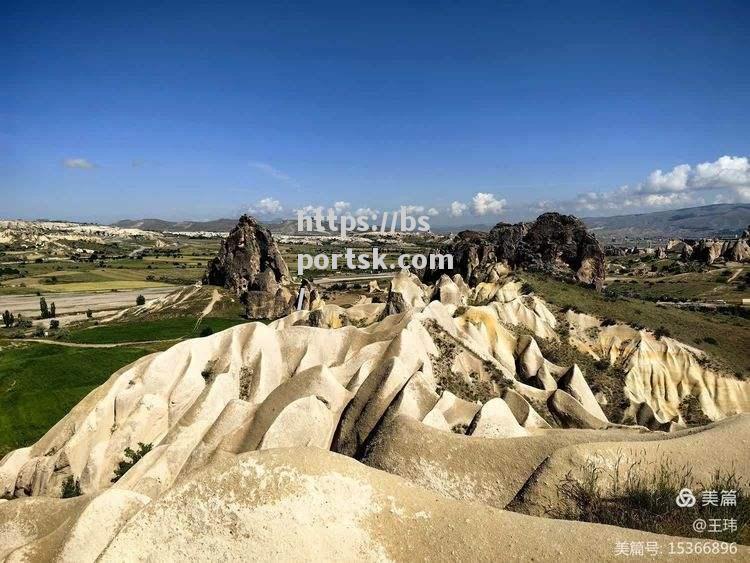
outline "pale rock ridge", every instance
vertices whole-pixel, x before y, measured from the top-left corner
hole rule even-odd
[[[712,420],[719,420],[727,416],[750,411],[750,382],[742,381],[716,371],[705,362],[705,352],[668,337],[657,338],[651,331],[637,330],[627,325],[617,323],[606,326],[594,317],[569,310],[565,315],[570,328],[570,344],[598,359],[603,358],[616,365],[620,365],[626,373],[624,390],[631,405],[626,414],[626,418],[642,424],[653,416],[653,423],[649,426],[661,428],[671,422],[684,425],[679,403],[689,395],[697,398],[704,413]]]
[[[83,400],[35,445],[11,453],[0,462],[0,494],[55,497],[68,476],[78,480],[86,496],[64,501],[34,498],[0,504],[0,552],[19,557],[54,549],[64,561],[78,550],[92,560],[109,544],[104,559],[120,557],[123,549],[133,549],[131,532],[141,537],[155,513],[163,518],[171,502],[192,506],[179,492],[182,483],[200,483],[202,467],[224,484],[240,458],[255,480],[265,478],[264,453],[249,452],[314,446],[313,463],[328,464],[327,449],[402,471],[382,448],[395,451],[409,441],[395,430],[406,425],[433,440],[436,452],[468,443],[483,451],[539,443],[538,453],[518,464],[523,466],[505,489],[493,491],[490,482],[497,484],[497,473],[461,475],[460,466],[444,471],[439,458],[428,462],[416,455],[408,477],[445,495],[503,506],[511,499],[557,446],[588,441],[660,439],[667,435],[609,424],[578,366],[557,366],[544,358],[534,338],[557,338],[557,320],[540,298],[521,294],[520,283],[481,284],[473,289],[446,276],[435,290],[404,271],[392,281],[388,298],[402,309],[396,314],[382,315],[388,304],[364,304],[345,309],[320,303],[314,311],[300,310],[268,325],[250,322],[208,337],[186,341],[124,367]],[[700,367],[696,349],[620,325],[605,327],[596,319],[567,312],[571,343],[595,356],[630,363],[626,388],[633,409],[653,405],[654,418],[667,417],[688,384],[706,389],[707,398],[698,398],[719,417],[747,410],[747,388]],[[124,449],[139,442],[153,443],[155,447],[114,485],[110,481]],[[14,510],[18,503],[34,503],[48,512],[46,534],[33,527]],[[227,501],[266,506],[263,496],[227,486]],[[456,396],[459,390],[481,384],[490,390],[484,403]],[[365,534],[353,547],[376,555],[383,546]],[[97,536],[84,548],[80,537],[96,521]],[[645,386],[656,377],[665,382],[658,388]],[[288,483],[303,474],[290,468]],[[223,536],[219,551],[235,541]],[[551,429],[550,423],[575,430]],[[365,494],[353,484],[352,494]]]

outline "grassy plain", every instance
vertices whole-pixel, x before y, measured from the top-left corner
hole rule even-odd
[[[202,330],[208,328],[214,333],[248,321],[239,317],[231,318],[219,318],[211,317],[202,319],[200,323],[193,317],[176,317],[151,320],[142,320],[96,326],[71,330],[64,340],[70,342],[92,344],[103,344],[129,342],[143,342],[157,340],[174,340],[199,336]]]
[[[39,343],[0,341],[0,456],[15,448],[29,445],[37,440],[87,394],[120,368],[160,348],[157,346],[135,346],[108,348],[77,348]]]

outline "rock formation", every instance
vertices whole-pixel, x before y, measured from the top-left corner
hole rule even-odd
[[[450,272],[442,270],[429,270],[424,272],[423,279],[431,284],[444,273],[451,275],[458,273],[472,286],[483,281],[493,281],[492,272],[498,262],[510,268],[519,267],[561,273],[565,275],[572,274],[578,281],[593,285],[602,284],[605,274],[605,264],[604,251],[594,235],[588,232],[581,219],[556,213],[545,213],[532,222],[515,224],[499,223],[487,233],[472,231],[462,231],[442,251],[454,255],[454,269]]]
[[[524,295],[518,282],[480,282],[472,289],[459,277],[442,276],[435,286],[424,285],[415,275],[403,271],[390,284],[387,303],[368,303],[345,308],[318,303],[313,310],[296,311],[269,324],[246,323],[203,338],[187,340],[125,366],[87,396],[35,444],[13,451],[0,461],[0,496],[14,500],[0,501],[0,558],[73,561],[140,559],[314,557],[405,560],[409,558],[546,558],[589,553],[605,538],[667,538],[623,529],[516,515],[500,510],[509,505],[535,516],[545,494],[553,499],[560,477],[600,455],[603,465],[613,466],[617,452],[654,457],[660,451],[673,452],[679,461],[690,461],[698,479],[730,465],[743,480],[750,476],[750,461],[742,448],[730,446],[750,439],[750,416],[727,417],[750,410],[750,384],[717,374],[700,362],[702,352],[669,338],[568,311],[564,318],[555,316],[536,295]],[[629,416],[661,428],[666,422],[676,432],[656,432],[608,419],[578,366],[559,366],[544,357],[536,338],[571,345],[598,360],[622,363]],[[705,415],[719,422],[706,429],[678,430],[679,402],[689,394],[696,396]],[[142,442],[154,447],[113,485],[112,476],[126,449]],[[78,483],[83,496],[59,500],[64,483]],[[258,273],[253,282],[272,292],[271,275]],[[411,538],[408,547],[394,537],[406,530]],[[645,404],[651,411],[649,422],[637,415]],[[530,541],[544,532],[549,542]],[[740,547],[737,559],[747,558],[748,550]]]
[[[728,262],[750,262],[750,234],[747,229],[739,238],[728,240],[711,239],[691,240],[670,240],[666,248],[667,252],[679,253],[682,261],[699,261],[707,265],[711,265],[717,261],[722,260]]]
[[[270,272],[273,276],[273,282],[286,282],[289,278],[289,271],[269,230],[250,216],[243,215],[236,226],[223,242],[218,255],[209,263],[204,279],[204,283],[221,286],[234,291],[239,298],[245,291],[258,290],[263,291],[263,286],[268,284],[268,276],[260,276],[265,272]]]
[[[218,255],[209,263],[204,279],[204,283],[221,286],[235,292],[246,307],[247,317],[251,319],[272,319],[281,317],[292,311],[294,294],[284,284],[289,283],[289,271],[273,238],[269,229],[265,228],[252,217],[243,214],[237,225],[223,242]]]

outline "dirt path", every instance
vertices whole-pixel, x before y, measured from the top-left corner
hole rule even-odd
[[[196,328],[203,319],[205,317],[212,311],[216,303],[221,299],[221,295],[219,291],[214,288],[210,302],[206,306],[201,313],[196,323]]]
[[[733,274],[727,281],[727,283],[729,283],[733,281],[743,272],[743,268],[738,268]]]

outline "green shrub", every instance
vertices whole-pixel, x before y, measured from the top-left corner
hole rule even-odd
[[[15,316],[9,311],[5,310],[2,315],[3,324],[4,324],[6,328],[9,328],[13,326],[15,320]]]
[[[79,481],[77,480],[71,475],[63,482],[61,494],[61,498],[71,498],[81,496],[82,492],[81,490]]]
[[[145,297],[142,295],[138,295],[136,299],[136,304],[137,306],[141,306],[145,305],[146,301]]]
[[[214,332],[213,330],[210,326],[206,326],[201,329],[201,330],[199,334],[200,337],[206,337],[211,335],[215,333]]]
[[[119,462],[118,467],[115,469],[114,476],[111,480],[112,484],[116,482],[131,468],[143,457],[152,450],[154,444],[150,443],[146,444],[139,442],[137,451],[135,451],[129,447],[125,449],[124,455],[126,459]]]
[[[663,326],[659,326],[654,332],[655,337],[659,340],[663,337],[670,337],[671,335],[670,330]]]

